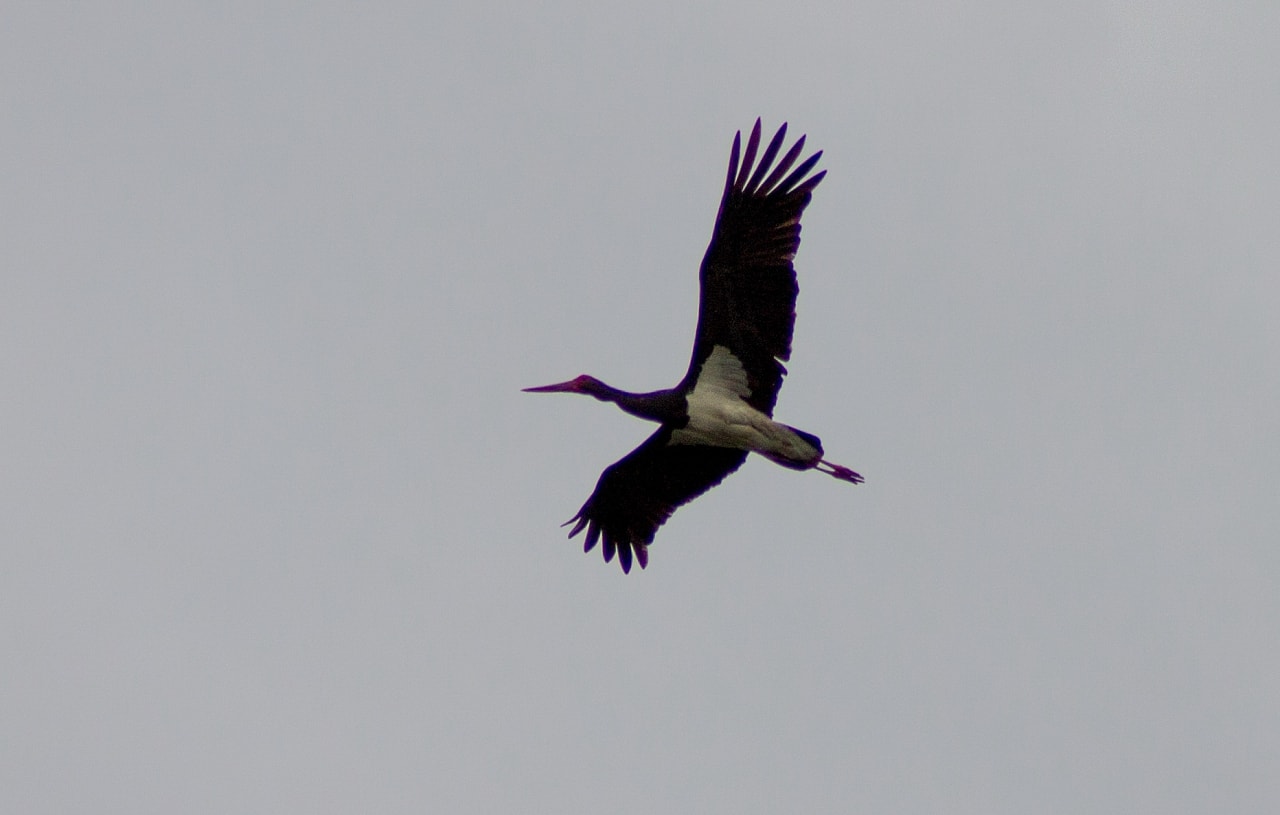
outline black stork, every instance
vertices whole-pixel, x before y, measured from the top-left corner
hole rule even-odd
[[[594,491],[572,520],[570,539],[586,529],[584,551],[588,552],[601,540],[606,563],[617,553],[623,572],[630,572],[633,557],[644,569],[656,531],[677,508],[704,493],[742,465],[751,451],[795,470],[816,469],[853,484],[864,479],[849,468],[825,460],[819,437],[775,421],[771,417],[790,354],[798,289],[792,261],[799,245],[801,216],[826,171],[810,175],[822,154],[816,152],[787,175],[804,147],[803,135],[773,168],[788,126],[783,123],[754,166],[762,128],[758,118],[740,160],[741,133],[735,133],[724,191],[710,244],[701,265],[699,314],[691,363],[682,381],[673,389],[644,393],[626,393],[585,374],[563,383],[524,389],[528,392],[562,392],[586,394],[616,404],[625,412],[661,424],[658,430],[632,452],[603,471]]]

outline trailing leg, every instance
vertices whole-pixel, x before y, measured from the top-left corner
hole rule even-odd
[[[836,478],[842,480],[855,484],[864,483],[863,477],[849,468],[820,459],[814,466],[819,472],[823,472]],[[825,465],[826,469],[822,466]]]

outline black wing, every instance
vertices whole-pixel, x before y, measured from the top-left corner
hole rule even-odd
[[[699,445],[668,445],[671,431],[665,427],[658,430],[627,456],[605,469],[592,494],[575,517],[565,524],[574,523],[570,538],[587,529],[583,552],[588,552],[602,539],[604,560],[610,562],[616,552],[624,572],[629,572],[633,555],[643,569],[647,564],[647,546],[653,541],[656,531],[676,509],[715,486],[744,462],[748,451]]]
[[[802,135],[771,172],[770,168],[785,138],[786,124],[781,126],[752,171],[760,141],[760,119],[756,122],[739,165],[740,133],[735,134],[724,193],[710,244],[701,266],[701,296],[697,331],[691,363],[684,384],[691,386],[715,344],[724,346],[743,364],[751,393],[747,402],[771,416],[786,369],[781,363],[790,357],[798,288],[792,261],[800,243],[800,219],[814,189],[825,175],[825,170],[806,178],[823,154],[815,153],[784,178],[802,151],[805,139]]]

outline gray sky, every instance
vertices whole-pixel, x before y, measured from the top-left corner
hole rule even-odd
[[[483,4],[446,14],[422,3],[345,11],[298,6],[107,4],[76,13],[39,3],[7,10],[0,31],[0,418],[0,653],[0,810],[7,812],[893,812],[898,813],[1273,812],[1280,808],[1280,377],[1280,150],[1280,7],[1273,3],[900,4]],[[561,530],[604,468],[652,429],[592,399],[522,395],[518,389],[589,372],[628,390],[670,387],[684,374],[696,314],[697,266],[709,236],[733,133],[759,116],[807,135],[829,172],[805,218],[795,354],[777,412],[868,478],[860,488],[755,460],[661,529],[647,571],[624,576]]]

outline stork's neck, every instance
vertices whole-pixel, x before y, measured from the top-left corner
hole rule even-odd
[[[624,411],[635,416],[660,423],[683,422],[686,416],[686,400],[683,393],[677,390],[665,390],[643,393],[632,393],[620,390],[596,380],[585,391],[599,400],[612,402]]]

